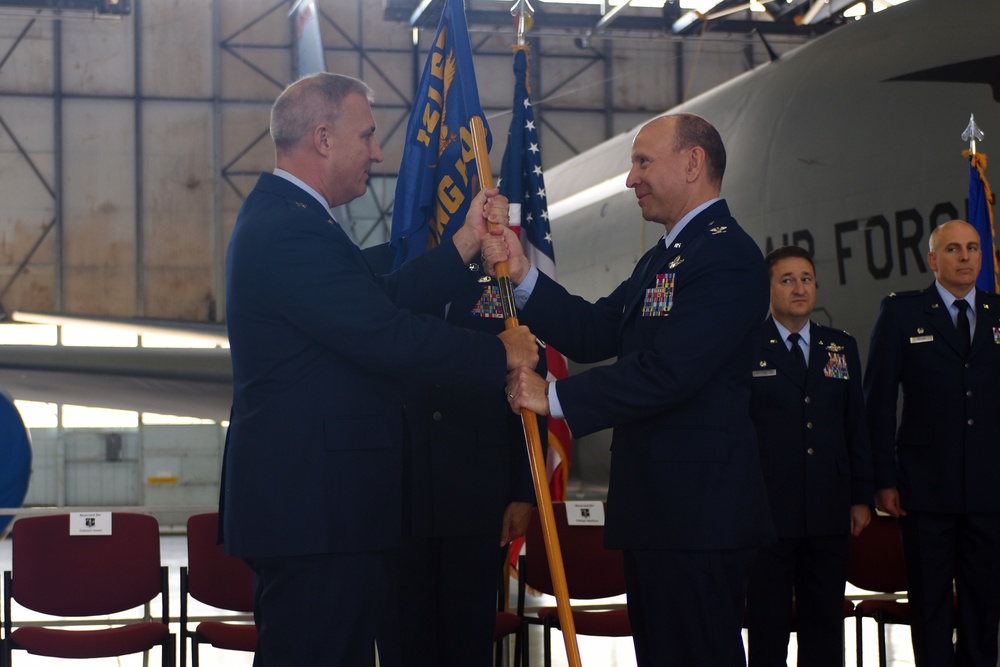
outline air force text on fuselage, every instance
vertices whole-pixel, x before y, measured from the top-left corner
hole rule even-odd
[[[850,219],[781,233],[780,237],[768,236],[765,241],[765,253],[780,245],[792,244],[805,248],[816,258],[824,260],[832,258],[836,264],[838,284],[842,285],[873,280],[885,280],[930,272],[926,260],[929,233],[938,226],[952,219],[967,219],[967,200],[963,198],[961,210],[953,201],[941,201],[930,206],[903,208],[890,213],[878,213],[866,218]]]

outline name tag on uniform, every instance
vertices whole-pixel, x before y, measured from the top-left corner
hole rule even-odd
[[[913,344],[932,342],[934,338],[933,335],[926,335],[922,336],[918,336],[910,337],[909,342]]]
[[[775,376],[777,373],[776,369],[767,369],[763,370],[758,370],[752,371],[752,377],[756,378],[759,377],[766,377]]]

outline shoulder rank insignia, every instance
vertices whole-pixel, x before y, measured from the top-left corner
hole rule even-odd
[[[835,343],[832,343],[825,348],[826,350],[834,353],[842,351],[845,348]]]
[[[670,269],[674,269],[681,264],[685,260],[679,256],[670,261],[668,268]]]
[[[709,229],[709,232],[714,235],[725,233],[728,229],[727,226],[720,226],[714,227]]]

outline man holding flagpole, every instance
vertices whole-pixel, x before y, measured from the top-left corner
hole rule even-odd
[[[751,364],[768,304],[768,275],[758,246],[740,227],[719,195],[727,159],[720,135],[707,121],[689,113],[656,118],[641,128],[633,142],[627,186],[634,189],[644,218],[664,225],[665,237],[639,261],[633,276],[596,304],[572,295],[529,264],[515,235],[509,229],[483,243],[488,264],[507,259],[521,316],[545,341],[556,344],[570,359],[593,363],[617,356],[617,361],[550,383],[531,371],[508,374],[507,394],[512,408],[565,417],[575,436],[614,427],[605,534],[607,548],[623,549],[629,612],[638,667],[669,665],[734,667],[746,664],[741,632],[747,576],[757,549],[774,536],[749,408]]]
[[[444,243],[388,277],[376,276],[358,248],[334,220],[331,210],[364,194],[371,167],[382,160],[371,109],[371,90],[361,80],[322,72],[302,78],[285,89],[272,107],[270,128],[275,147],[276,170],[262,175],[240,210],[226,257],[227,319],[233,364],[234,400],[226,444],[220,502],[220,530],[227,553],[243,558],[254,569],[255,622],[259,637],[254,666],[327,665],[354,667],[371,663],[376,622],[388,589],[388,554],[401,540],[404,423],[401,383],[415,378],[454,387],[502,387],[505,369],[538,363],[536,338],[523,326],[495,336],[452,328],[434,318],[413,313],[443,306],[476,282],[466,265],[479,254],[488,222],[503,222],[508,211],[497,190],[484,190],[468,204],[464,224]]]

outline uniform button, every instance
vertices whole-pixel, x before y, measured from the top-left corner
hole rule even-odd
[[[810,421],[806,423],[806,428],[808,429],[812,429],[813,427],[813,423]]]
[[[966,396],[970,398],[974,395],[973,394],[972,390],[967,390],[966,392]]]
[[[437,422],[441,421],[443,417],[441,412],[439,411],[435,411],[432,415],[432,419]]]
[[[973,426],[974,424],[974,419],[971,419],[971,418],[967,420],[967,425],[969,426]]]
[[[807,449],[807,453],[810,457],[811,456],[814,454],[814,449],[810,447],[810,448]]]
[[[964,364],[964,368],[966,369],[970,369],[971,368],[971,364],[967,362]]]
[[[807,396],[803,399],[806,404],[810,404],[811,402],[811,397]]]

